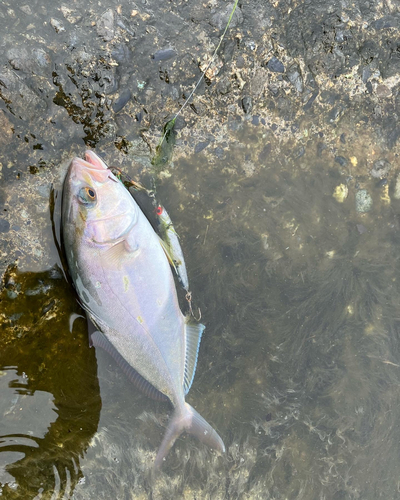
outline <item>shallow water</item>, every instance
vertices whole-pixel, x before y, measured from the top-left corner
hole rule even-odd
[[[265,111],[265,121],[242,115],[214,121],[203,150],[187,147],[179,133],[173,164],[162,169],[156,180],[158,198],[167,209],[180,236],[194,299],[206,326],[195,379],[187,400],[220,432],[228,451],[221,457],[189,436],[180,438],[168,456],[161,472],[154,478],[150,472],[171,408],[140,395],[106,353],[89,348],[85,321],[70,284],[65,279],[54,241],[51,222],[50,181],[58,191],[67,165],[61,162],[73,154],[82,154],[84,146],[96,146],[110,165],[118,164],[132,177],[148,184],[152,173],[147,155],[125,153],[120,141],[104,131],[112,108],[88,91],[79,107],[61,103],[60,74],[69,83],[56,48],[61,39],[49,34],[51,64],[43,66],[43,77],[35,68],[30,85],[38,92],[39,81],[49,106],[45,114],[30,111],[18,130],[34,130],[36,115],[44,149],[33,149],[30,138],[22,150],[16,137],[2,149],[3,183],[14,222],[9,233],[18,243],[20,261],[8,267],[0,297],[0,496],[9,499],[211,498],[224,499],[395,499],[399,497],[400,415],[400,295],[399,278],[400,201],[395,197],[397,153],[384,145],[371,123],[358,124],[364,108],[320,128],[318,110],[296,118],[296,133],[279,107]],[[76,24],[96,53],[103,55],[103,44],[84,24],[90,25],[91,16]],[[29,27],[29,19],[22,14],[9,29],[10,36],[27,31],[45,37],[45,32]],[[371,163],[386,158],[394,168],[381,179],[369,175]],[[61,14],[51,6],[37,8],[34,16],[42,21]],[[137,79],[157,87],[151,68],[143,64]],[[373,201],[369,212],[360,212],[359,193],[364,189]],[[154,48],[146,43],[134,64],[139,66]],[[135,141],[138,135],[136,121],[123,140]],[[76,88],[85,90],[85,74],[78,74]],[[68,115],[56,121],[53,104]],[[4,238],[4,252],[13,252],[11,241]],[[73,33],[67,29],[62,43],[71,43]],[[46,88],[49,69],[57,82]],[[196,134],[196,115],[190,115],[192,130]],[[333,194],[347,192],[342,200]],[[98,8],[90,3],[91,14]]]
[[[38,274],[10,272],[2,297],[2,351],[1,356],[3,496],[23,499],[38,492],[56,491],[77,498],[143,497],[172,498],[177,494],[190,498],[197,496],[267,498],[395,498],[397,489],[398,418],[399,350],[398,226],[395,215],[397,200],[386,203],[374,179],[364,185],[374,196],[374,209],[366,215],[355,212],[355,181],[342,176],[335,165],[324,165],[308,154],[302,162],[316,162],[316,167],[305,172],[297,160],[288,165],[257,161],[257,171],[246,175],[242,166],[259,156],[265,142],[262,131],[243,123],[236,146],[223,161],[211,162],[201,155],[176,161],[171,176],[158,188],[158,196],[168,208],[181,238],[196,304],[206,325],[196,377],[188,401],[218,429],[227,444],[227,455],[220,458],[189,437],[179,440],[154,484],[148,472],[162,436],[169,405],[151,402],[137,393],[105,353],[97,353],[97,372],[93,349],[88,348],[84,321],[78,318],[69,332],[69,317],[80,312],[72,290],[58,268]],[[332,195],[339,182],[347,182],[350,195],[340,204]],[[361,234],[356,224],[362,224],[367,230]]]

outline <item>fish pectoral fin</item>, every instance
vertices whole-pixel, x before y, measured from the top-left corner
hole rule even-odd
[[[185,356],[184,377],[184,382],[183,386],[185,395],[188,393],[192,384],[197,364],[198,353],[202,334],[205,328],[204,324],[194,323],[187,319],[185,326],[186,352]]]
[[[120,241],[112,246],[104,252],[104,256],[102,260],[106,263],[107,263],[107,266],[114,266],[118,265],[121,260],[126,252],[125,242],[124,241]]]
[[[159,236],[159,242],[164,251],[169,263],[173,268],[176,274],[178,274],[178,272],[174,261],[173,256],[168,246],[165,242],[166,241],[162,240]]]
[[[104,262],[109,266],[116,266],[120,263],[123,258],[127,256],[132,257],[134,253],[138,252],[139,247],[136,241],[132,236],[128,235],[128,237],[111,246],[104,254]]]

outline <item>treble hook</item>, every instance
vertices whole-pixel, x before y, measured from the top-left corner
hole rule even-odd
[[[190,291],[188,291],[185,297],[189,305],[189,307],[190,313],[195,320],[195,321],[200,322],[201,318],[202,317],[200,308],[198,308],[198,317],[196,318],[192,308],[192,292]]]

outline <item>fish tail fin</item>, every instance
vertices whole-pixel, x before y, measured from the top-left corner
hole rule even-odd
[[[161,466],[166,456],[174,444],[177,438],[185,431],[190,434],[195,436],[201,441],[212,448],[225,453],[225,447],[221,438],[218,434],[194,408],[187,403],[182,407],[176,409],[169,424],[158,452],[154,464],[154,468],[157,469]]]

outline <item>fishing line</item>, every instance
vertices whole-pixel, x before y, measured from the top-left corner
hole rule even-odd
[[[172,129],[178,116],[180,115],[189,102],[196,91],[213,62],[219,49],[232,20],[235,11],[239,0],[235,0],[235,2],[228,20],[227,24],[223,33],[220,38],[219,42],[208,64],[202,74],[197,83],[184,103],[180,109],[176,114],[173,119],[168,122],[165,127],[165,132],[158,146],[160,149],[167,135]]]

